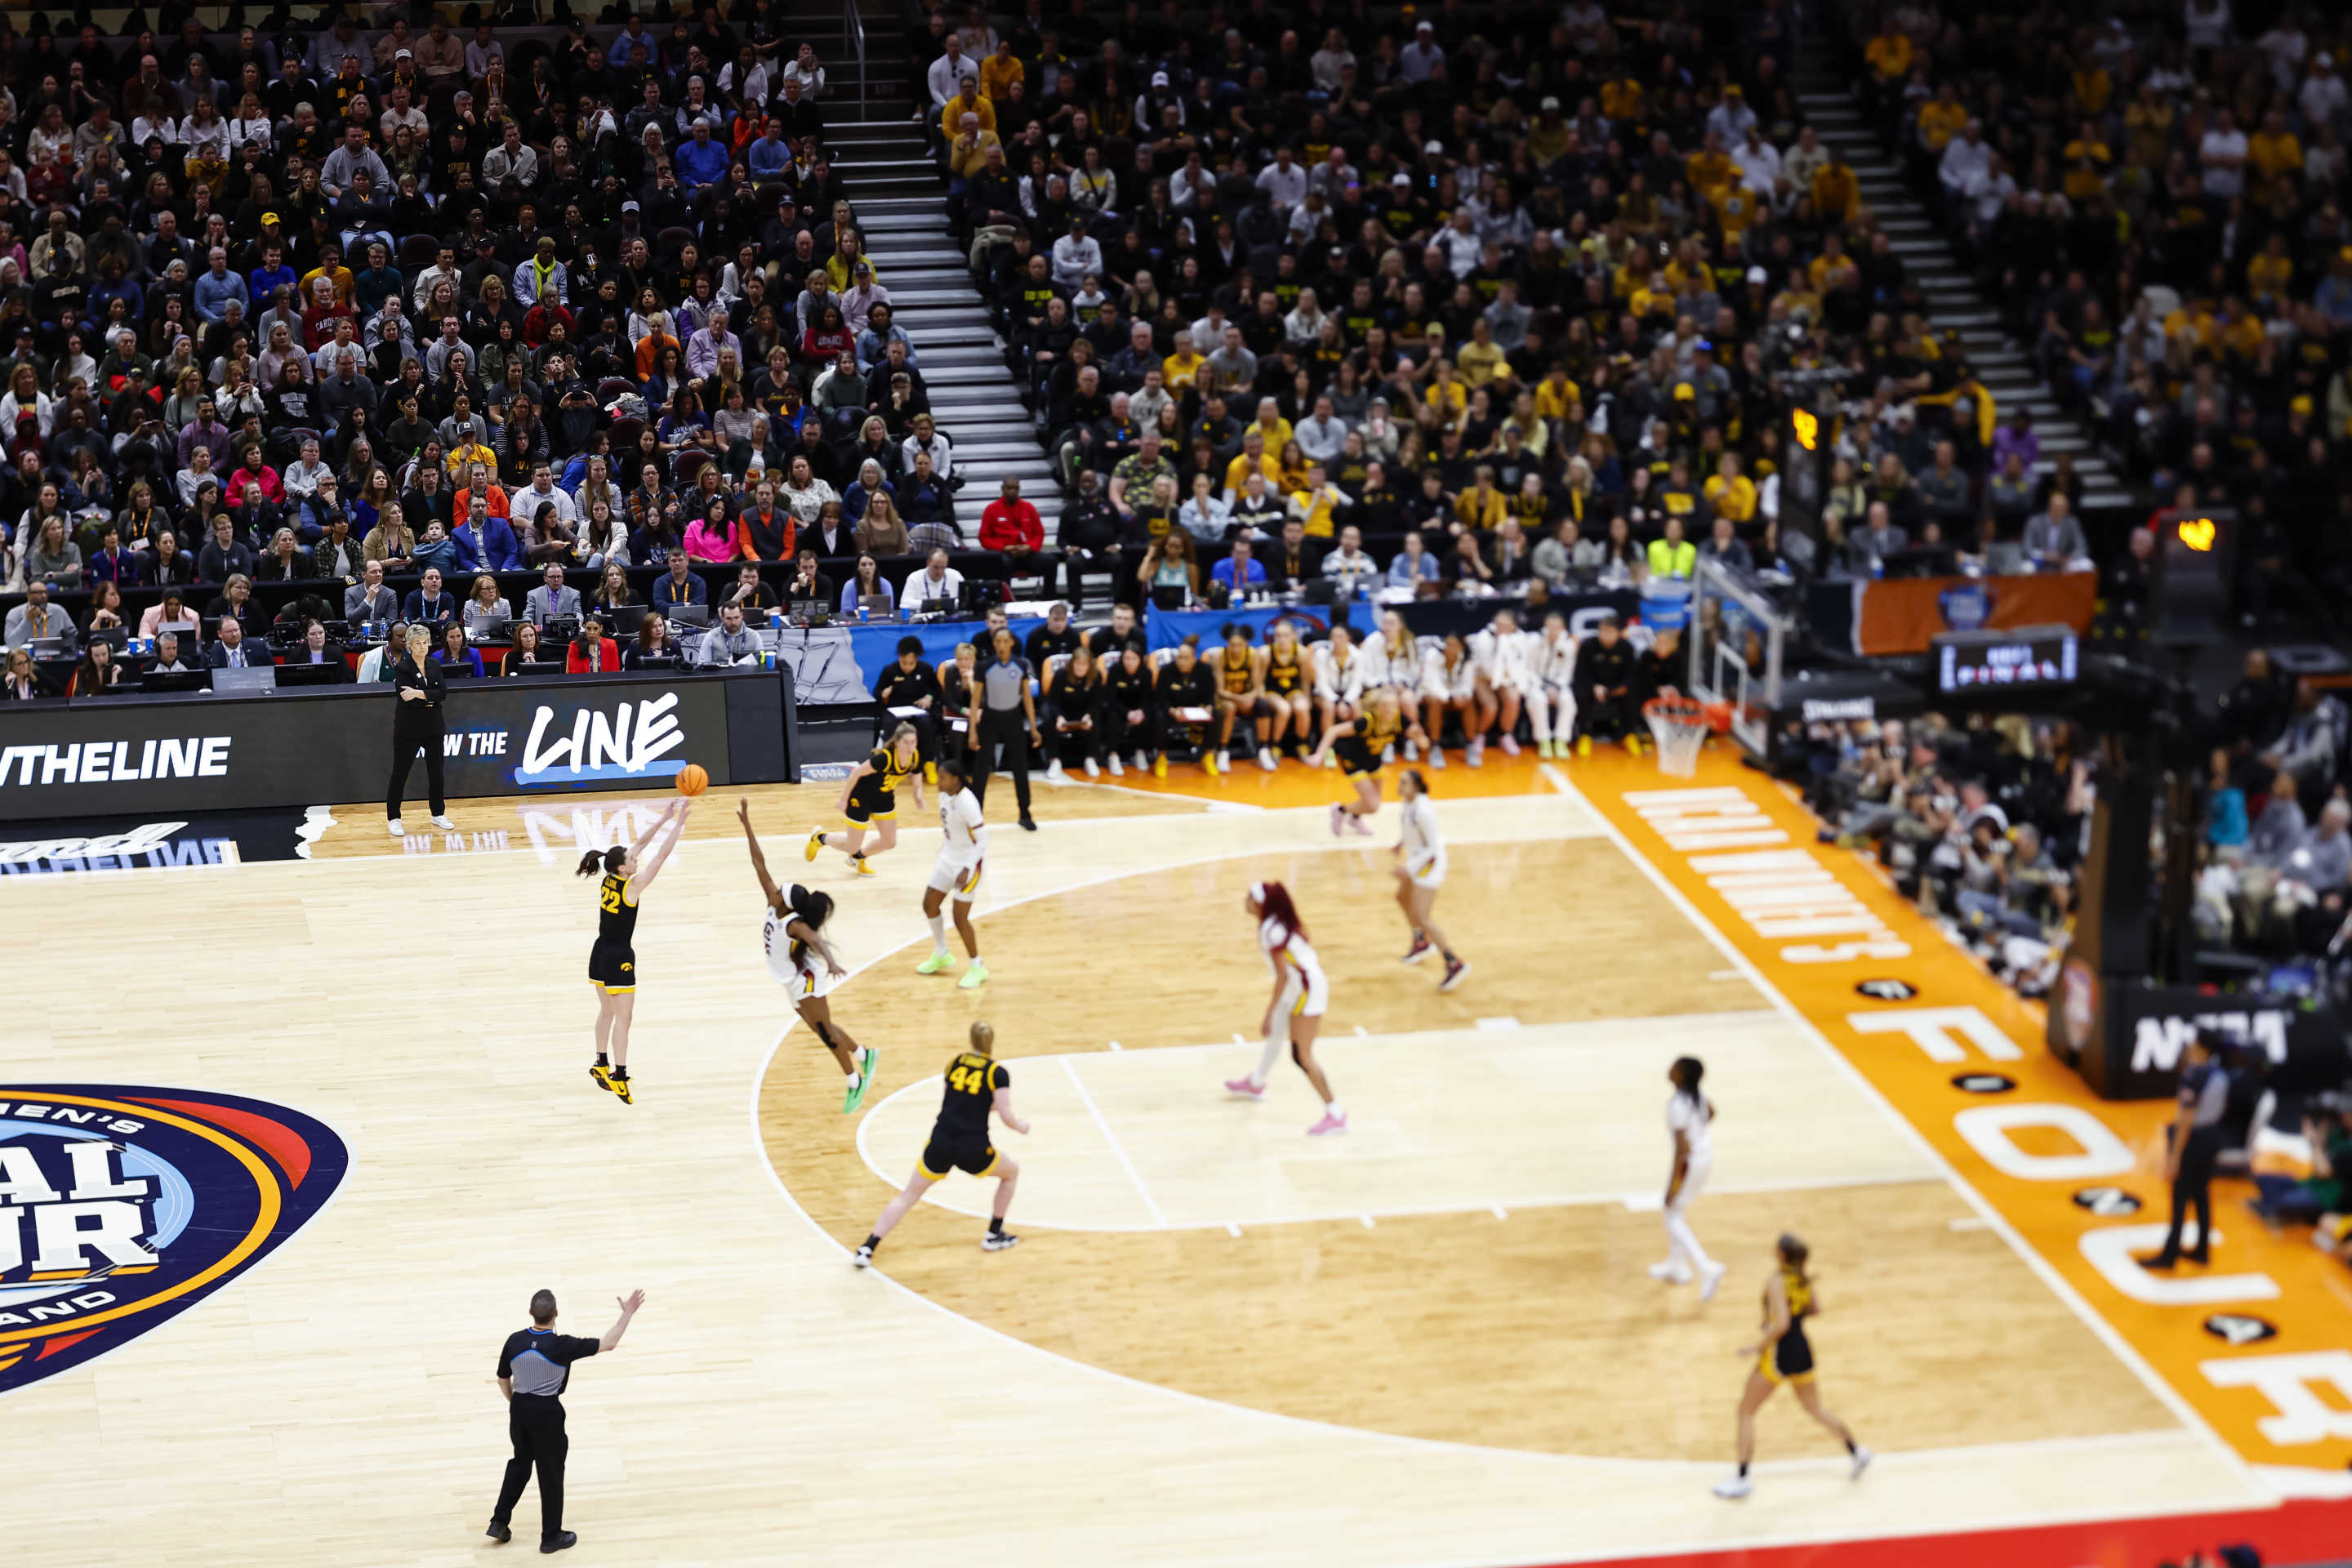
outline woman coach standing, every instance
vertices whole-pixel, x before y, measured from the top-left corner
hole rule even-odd
[[[967,742],[974,754],[969,786],[984,804],[985,786],[992,770],[992,748],[1003,745],[1004,765],[1013,775],[1021,827],[1036,831],[1031,810],[1030,759],[1033,745],[1043,750],[1032,688],[1034,672],[1010,629],[997,629],[972,678],[974,708]]]
[[[443,668],[430,658],[432,634],[421,625],[408,627],[405,649],[394,665],[394,677],[396,691],[392,763],[387,795],[388,829],[394,837],[404,835],[400,808],[411,769],[420,749],[424,752],[433,825],[446,831],[456,826],[446,814],[443,739],[446,689]]]

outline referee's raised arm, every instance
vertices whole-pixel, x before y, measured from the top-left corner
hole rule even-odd
[[[608,1353],[616,1349],[635,1315],[642,1307],[645,1298],[644,1290],[636,1289],[626,1298],[615,1299],[620,1310],[620,1315],[599,1341],[599,1353]]]
[[[511,1540],[510,1517],[535,1468],[539,1480],[542,1515],[541,1552],[547,1554],[576,1544],[577,1534],[562,1530],[563,1476],[569,1449],[562,1396],[573,1363],[616,1349],[645,1299],[641,1289],[618,1300],[620,1316],[599,1340],[565,1336],[553,1331],[558,1305],[551,1290],[541,1289],[530,1301],[531,1327],[510,1333],[502,1348],[495,1375],[509,1410],[509,1434],[513,1447],[487,1534],[500,1543]]]

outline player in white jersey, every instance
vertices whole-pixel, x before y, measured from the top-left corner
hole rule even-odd
[[[1384,687],[1395,689],[1401,701],[1417,713],[1420,708],[1425,661],[1417,637],[1405,627],[1401,613],[1391,609],[1381,614],[1378,628],[1365,637],[1358,657],[1361,668],[1360,690],[1367,695]],[[1417,759],[1417,747],[1410,739],[1403,742],[1402,755],[1409,761]]]
[[[1577,707],[1573,683],[1578,642],[1569,630],[1565,614],[1556,610],[1547,615],[1541,635],[1529,639],[1526,655],[1529,681],[1524,694],[1539,757],[1566,757],[1574,733]]]
[[[1264,1100],[1268,1076],[1286,1039],[1295,1060],[1324,1103],[1324,1117],[1307,1130],[1310,1137],[1346,1132],[1348,1121],[1314,1055],[1314,1044],[1328,1003],[1328,984],[1285,885],[1277,882],[1253,883],[1245,898],[1245,910],[1257,922],[1257,942],[1273,973],[1273,992],[1262,1021],[1263,1048],[1255,1072],[1223,1083],[1228,1093],[1255,1100]]]
[[[1667,1109],[1667,1125],[1673,1139],[1675,1157],[1663,1206],[1664,1222],[1669,1243],[1669,1258],[1649,1268],[1651,1277],[1674,1284],[1685,1284],[1696,1278],[1702,1285],[1702,1300],[1713,1298],[1725,1274],[1726,1267],[1708,1257],[1686,1221],[1687,1208],[1704,1188],[1711,1168],[1711,1125],[1716,1110],[1700,1088],[1705,1068],[1698,1058],[1685,1056],[1674,1063],[1668,1075],[1675,1091]]]
[[[1319,721],[1318,736],[1327,735],[1335,724],[1355,718],[1362,698],[1364,665],[1351,629],[1345,624],[1332,626],[1327,640],[1312,648],[1315,675],[1313,695]]]
[[[1521,752],[1515,734],[1524,704],[1535,683],[1529,668],[1528,645],[1536,639],[1520,631],[1516,612],[1505,608],[1496,612],[1489,626],[1471,636],[1469,647],[1480,679],[1496,704],[1500,734],[1499,745],[1506,754],[1515,756]]]
[[[981,958],[977,935],[969,910],[977,896],[984,868],[989,833],[978,795],[967,787],[961,763],[950,757],[939,763],[938,780],[943,841],[928,883],[922,907],[933,941],[933,951],[917,968],[921,975],[942,973],[951,964],[941,909],[951,900],[953,921],[970,962],[958,987],[976,990],[989,976]]]
[[[1399,858],[1397,900],[1411,930],[1412,944],[1401,962],[1415,965],[1433,951],[1442,956],[1445,970],[1439,987],[1442,993],[1454,991],[1470,973],[1470,966],[1458,957],[1445,936],[1430,917],[1435,899],[1444,881],[1448,863],[1437,816],[1421,771],[1409,768],[1400,773],[1401,837],[1393,851]]]
[[[847,974],[824,930],[835,907],[830,895],[793,883],[788,893],[779,889],[769,871],[744,799],[739,803],[739,818],[745,828],[751,858],[767,906],[762,940],[766,963],[772,977],[791,993],[796,1011],[840,1065],[847,1079],[844,1114],[856,1110],[872,1085],[878,1051],[859,1047],[832,1017],[828,998],[833,984]]]
[[[1485,731],[1493,716],[1493,703],[1465,642],[1460,636],[1448,634],[1440,647],[1430,652],[1423,660],[1421,688],[1423,729],[1427,731],[1429,765],[1437,770],[1447,766],[1442,740],[1447,712],[1456,714],[1465,740],[1465,761],[1471,767],[1482,766]]]

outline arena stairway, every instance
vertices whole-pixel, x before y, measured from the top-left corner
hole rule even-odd
[[[2035,472],[2051,472],[2056,453],[2071,453],[2084,483],[2083,511],[2139,508],[2130,482],[2097,453],[2091,431],[2059,404],[2025,352],[2002,331],[1999,314],[1953,254],[1927,208],[1915,197],[1899,167],[1879,142],[1836,72],[1812,58],[1821,46],[1813,45],[1800,58],[1798,104],[1822,143],[1842,153],[1854,170],[1862,195],[1925,300],[1935,326],[1956,330],[2003,420],[2021,399],[2032,413],[2042,456]]]
[[[997,498],[1004,476],[1019,477],[1024,498],[1038,507],[1048,544],[1055,540],[1062,494],[969,269],[968,258],[949,237],[942,179],[927,149],[921,128],[897,107],[893,118],[830,124],[827,145],[854,206],[880,281],[887,289],[897,321],[913,340],[936,423],[953,442],[956,471],[966,481],[957,496],[956,519],[968,542],[976,540],[982,510]]]

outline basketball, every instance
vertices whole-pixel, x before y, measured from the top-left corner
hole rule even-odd
[[[707,771],[699,764],[688,763],[680,770],[676,778],[677,787],[680,794],[689,796],[700,795],[706,789],[709,782]]]

